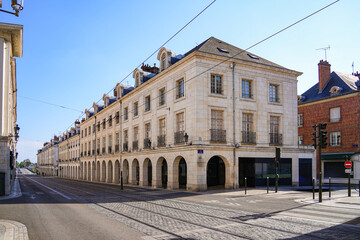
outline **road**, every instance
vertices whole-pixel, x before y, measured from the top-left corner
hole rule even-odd
[[[245,196],[242,191],[216,191],[205,193],[195,193],[154,189],[139,188],[126,186],[124,191],[117,185],[94,183],[49,177],[28,176],[20,176],[20,180],[23,196],[19,198],[0,205],[0,214],[3,218],[21,222],[27,225],[30,239],[142,239],[146,240],[155,239],[360,239],[360,226],[356,226],[360,215],[360,207],[356,204],[342,204],[341,197],[337,203],[325,204],[314,203],[311,198],[311,193],[283,192],[267,194],[255,189],[252,196]]]

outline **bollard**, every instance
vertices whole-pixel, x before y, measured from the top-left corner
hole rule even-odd
[[[279,192],[278,191],[278,180],[279,176],[280,175],[276,174],[275,179],[275,193]]]
[[[245,196],[247,193],[247,178],[245,176]]]
[[[331,177],[329,177],[329,198],[331,198]]]
[[[315,199],[315,178],[313,178],[312,183],[312,189],[313,195],[313,199]]]
[[[351,177],[350,179],[350,173],[348,173],[348,197],[351,197],[351,179],[350,181]]]
[[[269,192],[269,177],[267,177],[267,195]]]
[[[120,172],[120,176],[121,180],[120,178],[121,184],[121,190],[123,190],[123,180],[122,171]]]

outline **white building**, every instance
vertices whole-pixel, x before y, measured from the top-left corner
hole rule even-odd
[[[0,105],[0,167],[0,195],[8,195],[10,192],[15,178],[16,156],[17,158],[16,145],[19,128],[17,124],[17,93],[16,70],[16,62],[15,57],[22,57],[23,31],[23,26],[19,25],[0,23]]]

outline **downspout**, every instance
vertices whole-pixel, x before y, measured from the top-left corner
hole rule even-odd
[[[234,168],[233,177],[233,187],[235,190],[236,186],[236,182],[235,184],[236,176],[236,132],[235,125],[236,127],[235,120],[235,112],[236,114],[235,107],[235,65],[236,65],[234,61],[232,64],[232,68],[233,88],[233,164]]]
[[[119,134],[119,151],[120,169],[120,179],[121,189],[123,189],[123,172],[122,153],[122,139],[123,135],[122,124],[122,100],[119,100],[119,107],[120,105],[119,116],[120,125]]]
[[[97,129],[97,123],[96,118],[95,111],[94,111],[95,129],[95,154],[94,159],[95,171],[94,175],[96,175],[97,171],[96,169],[97,165],[96,163],[97,157],[97,135],[96,137]],[[96,178],[94,178],[96,177],[92,175],[92,171],[93,171],[91,167],[92,182],[93,180],[94,182]]]

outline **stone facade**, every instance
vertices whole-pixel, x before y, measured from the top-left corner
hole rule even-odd
[[[103,104],[93,103],[93,110],[86,110],[86,117],[80,122],[80,158],[78,178],[85,180],[119,184],[122,175],[124,183],[150,187],[185,188],[190,191],[205,191],[210,187],[221,186],[227,188],[238,188],[247,173],[240,165],[246,160],[255,161],[260,160],[274,162],[275,147],[282,147],[282,158],[289,160],[289,168],[284,170],[289,177],[289,184],[298,185],[298,158],[313,158],[313,150],[305,148],[299,149],[297,141],[297,127],[296,123],[297,111],[297,78],[301,73],[285,68],[246,52],[239,58],[229,59],[226,54],[234,55],[242,50],[214,38],[210,38],[197,47],[184,55],[173,53],[170,49],[162,48],[158,54],[160,68],[145,66],[134,71],[135,88],[117,84],[113,96],[103,95]]]
[[[37,159],[38,173],[43,176],[58,176],[58,167],[59,153],[59,149],[58,142],[59,144],[59,139],[57,136],[53,136],[55,137],[49,142],[45,143],[44,144],[43,148],[38,150],[37,157]]]
[[[18,125],[16,124],[17,120],[17,97],[16,68],[16,62],[15,57],[22,57],[22,35],[23,27],[19,25],[0,23],[0,105],[0,185],[0,195],[9,195],[16,175],[15,171],[17,154],[16,149],[16,144],[18,137]]]

